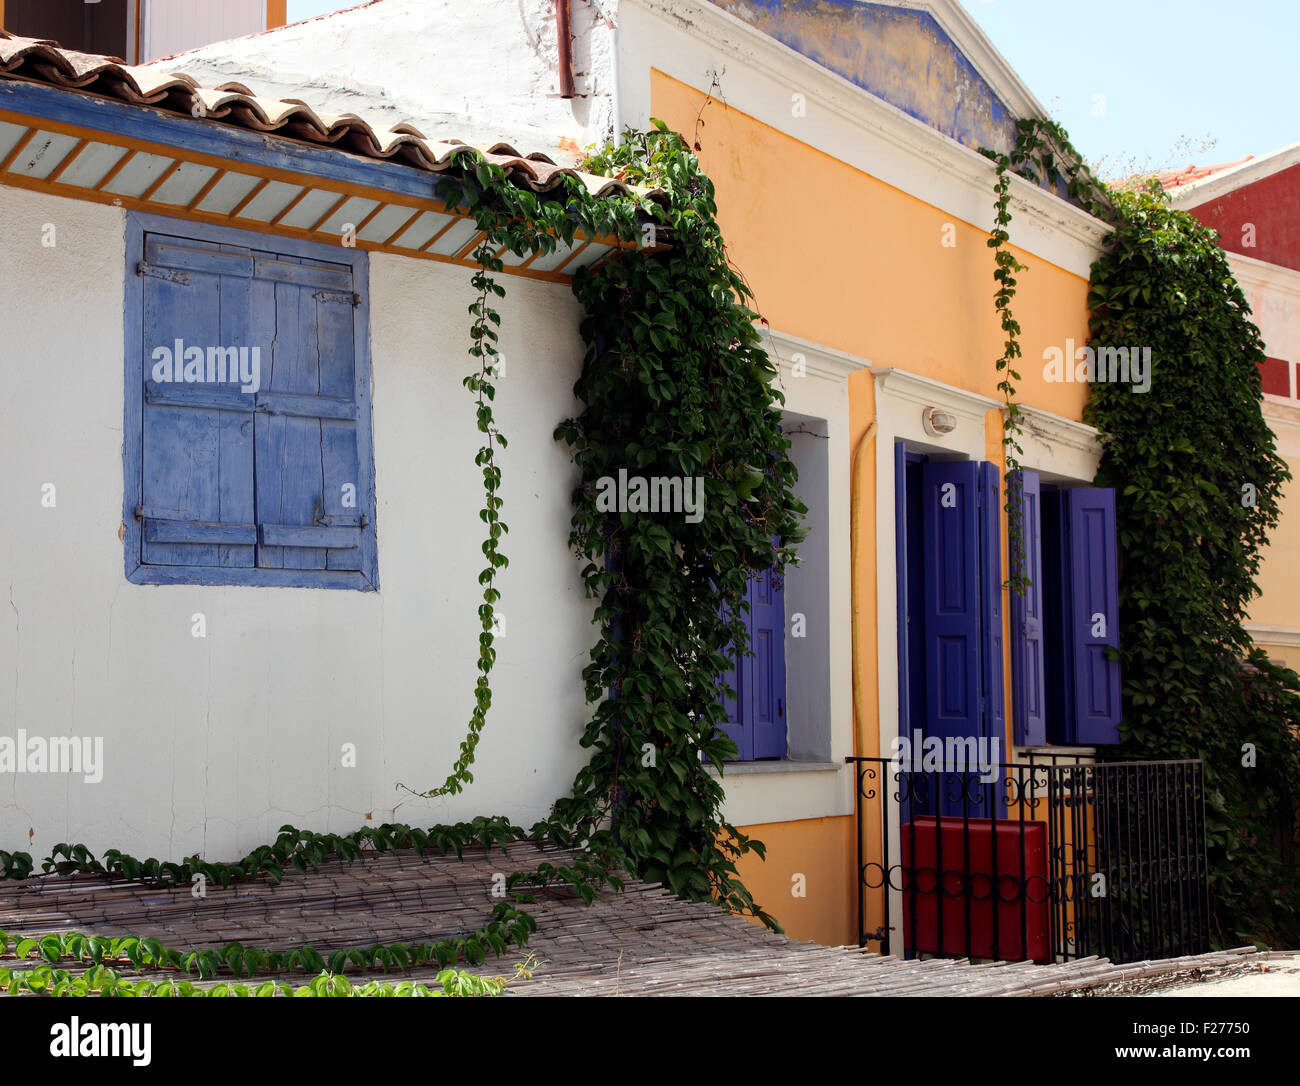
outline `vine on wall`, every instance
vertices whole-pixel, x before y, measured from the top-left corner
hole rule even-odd
[[[41,867],[48,872],[96,871],[176,885],[199,874],[221,884],[314,868],[327,854],[351,861],[366,847],[461,848],[475,840],[490,847],[523,837],[578,851],[567,864],[545,861],[509,879],[516,900],[498,905],[484,928],[471,936],[418,947],[371,948],[380,965],[477,960],[526,941],[536,923],[521,907],[531,889],[560,881],[590,902],[601,884],[621,888],[619,869],[661,883],[686,898],[709,900],[777,926],[753,899],[736,872],[736,860],[764,848],[722,818],[722,784],[709,770],[739,752],[719,729],[731,648],[748,649],[744,601],[751,578],[793,560],[805,508],[792,493],[796,474],[781,427],[777,369],[760,347],[748,289],[726,260],[711,183],[680,136],[657,122],[653,132],[628,134],[584,163],[584,169],[658,191],[619,199],[595,198],[573,177],[550,197],[522,190],[470,148],[461,153],[462,173],[439,179],[439,198],[473,216],[484,237],[475,254],[469,354],[478,365],[463,382],[474,398],[484,492],[479,653],[471,718],[454,765],[442,785],[418,795],[453,795],[472,782],[475,751],[491,706],[498,573],[505,567],[499,451],[508,444],[492,413],[497,374],[501,249],[525,255],[550,252],[580,236],[616,239],[622,245],[602,266],[578,272],[573,288],[587,310],[581,330],[588,349],[576,391],[585,409],[556,428],[582,472],[569,542],[586,561],[582,574],[600,632],[583,675],[588,701],[596,706],[581,741],[592,757],[549,816],[526,833],[498,818],[422,831],[390,825],[339,837],[285,829],[275,844],[256,849],[238,865],[141,860],[110,849],[101,863],[83,845],[59,845]],[[697,494],[693,507],[656,512],[609,511],[596,501],[602,484],[623,469],[629,476],[673,480]],[[79,995],[88,983],[58,973],[37,977],[16,969],[7,982],[26,991],[60,988]],[[322,965],[310,947],[253,960],[294,970]],[[159,963],[211,972],[217,951],[181,957],[158,944]],[[0,852],[0,877],[25,878],[34,868],[30,854]],[[361,950],[333,955],[325,973],[337,977]],[[91,978],[130,993],[110,970]],[[246,948],[226,948],[240,968],[247,964]],[[469,981],[438,979],[460,991]]]
[[[1292,946],[1300,939],[1300,885],[1291,853],[1300,809],[1300,676],[1271,664],[1243,627],[1269,533],[1279,522],[1282,487],[1291,477],[1261,411],[1262,341],[1215,234],[1187,213],[1173,210],[1157,182],[1115,191],[1090,175],[1061,126],[1044,120],[1020,121],[1012,153],[984,152],[996,162],[995,223],[989,242],[997,251],[995,306],[1009,339],[997,369],[1018,380],[1009,363],[1020,354],[1010,310],[1016,287],[1005,261],[1011,171],[1066,196],[1115,227],[1105,254],[1091,269],[1090,346],[1151,350],[1150,393],[1140,394],[1124,383],[1094,383],[1083,417],[1102,434],[1102,454],[1095,483],[1116,489],[1123,692],[1122,755],[1132,759],[1204,759],[1210,880],[1218,942],[1233,945],[1245,939]],[[1013,589],[1023,571],[1023,544],[1013,559]],[[1005,418],[1009,437],[1016,414],[1012,403]],[[999,386],[1010,402],[1015,389]]]

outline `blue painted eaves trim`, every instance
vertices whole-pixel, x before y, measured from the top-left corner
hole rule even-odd
[[[0,109],[223,158],[343,182],[364,185],[418,198],[436,198],[435,185],[440,175],[406,165],[363,158],[332,148],[305,146],[279,136],[253,132],[209,119],[178,116],[151,107],[130,105],[86,93],[0,78]]]

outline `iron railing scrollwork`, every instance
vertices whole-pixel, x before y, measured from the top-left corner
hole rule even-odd
[[[885,758],[849,758],[856,771],[859,946],[876,945],[882,952],[1048,962],[1098,955],[1122,962],[1200,953],[1209,949],[1208,865],[1206,861],[1203,764],[1198,760],[1097,763],[1079,755],[1034,755],[1028,761],[981,766],[979,770],[917,769]]]

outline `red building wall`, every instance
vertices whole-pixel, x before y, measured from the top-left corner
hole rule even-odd
[[[1221,233],[1220,244],[1225,250],[1300,271],[1300,163],[1188,210],[1200,221]],[[1246,229],[1247,224],[1253,224],[1253,247],[1245,243],[1251,240]]]

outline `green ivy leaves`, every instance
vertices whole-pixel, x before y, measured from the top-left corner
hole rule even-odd
[[[1291,946],[1300,936],[1300,886],[1274,841],[1291,839],[1300,798],[1300,679],[1289,669],[1274,667],[1253,644],[1243,625],[1269,533],[1279,522],[1282,487],[1291,477],[1262,414],[1258,364],[1264,356],[1258,331],[1215,236],[1189,215],[1173,210],[1157,186],[1113,194],[1115,231],[1108,254],[1094,266],[1090,294],[1093,344],[1151,346],[1151,392],[1139,396],[1119,385],[1095,384],[1084,417],[1106,435],[1097,483],[1116,487],[1125,711],[1124,752],[1131,757],[1204,758],[1210,873],[1219,942],[1230,945],[1248,940]],[[1254,766],[1242,765],[1246,743],[1255,751]]]
[[[256,998],[339,997],[497,997],[505,990],[503,981],[445,969],[437,975],[435,986],[408,981],[395,984],[378,981],[355,985],[345,976],[323,972],[308,983],[296,987],[285,982],[267,981],[255,986],[222,982],[207,988],[185,980],[165,979],[157,981],[125,979],[111,968],[97,965],[78,975],[46,965],[30,969],[0,968],[0,990],[11,995],[28,994],[54,997],[191,998],[252,997]]]

